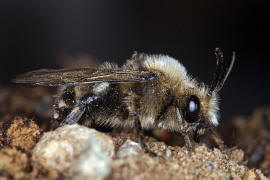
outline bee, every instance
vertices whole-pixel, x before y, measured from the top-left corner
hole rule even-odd
[[[143,141],[142,130],[157,128],[179,133],[184,137],[185,143],[188,149],[192,148],[192,139],[198,142],[200,137],[203,136],[206,130],[210,130],[219,125],[218,104],[218,94],[232,69],[235,59],[235,51],[230,61],[226,63],[221,49],[215,48],[216,66],[212,83],[210,86],[198,82],[188,74],[186,69],[178,60],[166,55],[150,55],[142,53],[135,53],[128,59],[124,65],[120,67],[115,64],[107,62],[96,68],[58,69],[60,70],[43,69],[29,72],[16,77],[12,82],[48,86],[60,86],[64,87],[62,92],[53,107],[53,118],[62,125],[70,124],[81,122],[89,126],[93,124],[115,128],[123,127],[136,128],[138,134]]]

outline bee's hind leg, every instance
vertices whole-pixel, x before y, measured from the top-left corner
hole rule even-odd
[[[75,107],[74,107],[68,115],[60,124],[60,126],[62,126],[68,124],[73,124],[78,122],[81,118],[84,113],[86,108],[83,106],[77,106]]]
[[[78,122],[81,118],[86,110],[87,106],[88,106],[95,103],[96,102],[100,99],[100,96],[92,94],[93,95],[89,95],[89,94],[85,96],[76,103],[71,111],[67,116],[60,124],[60,126],[62,126],[68,124],[73,124]]]

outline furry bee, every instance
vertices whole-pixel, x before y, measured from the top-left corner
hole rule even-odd
[[[109,127],[123,127],[136,128],[139,135],[145,129],[159,128],[171,131],[180,132],[183,136],[188,149],[193,148],[191,143],[192,137],[196,142],[204,134],[206,130],[212,129],[219,124],[218,117],[218,93],[221,89],[233,66],[235,59],[235,51],[229,63],[225,63],[222,51],[218,48],[215,49],[216,63],[216,67],[213,80],[210,87],[198,82],[190,76],[185,68],[180,62],[173,58],[166,55],[150,55],[142,53],[134,53],[130,59],[121,67],[111,63],[105,63],[98,68],[85,67],[87,68],[51,70],[47,69],[32,71],[22,75],[18,75],[12,82],[49,86],[64,86],[62,94],[58,97],[54,106],[54,111],[53,118],[58,121],[60,125],[71,124],[84,121],[89,127],[93,123],[99,125],[103,125]]]

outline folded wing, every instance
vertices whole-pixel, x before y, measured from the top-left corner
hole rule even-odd
[[[118,69],[105,69],[83,68],[78,68],[76,69],[44,69],[33,71],[17,76],[12,82],[17,83],[23,83],[36,85],[51,86],[70,86],[77,85],[90,84],[104,82],[113,82],[117,83],[126,82],[146,82],[155,79],[156,77],[155,73],[148,71],[137,71]]]

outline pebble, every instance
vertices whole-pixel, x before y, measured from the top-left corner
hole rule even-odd
[[[172,150],[168,149],[166,151],[166,157],[171,157],[171,151]]]
[[[121,158],[122,158],[133,155],[139,155],[142,150],[142,148],[140,144],[131,140],[127,139],[125,143],[122,145],[120,147],[117,153],[117,156]]]
[[[83,152],[81,154],[78,159],[75,160],[71,165],[70,172],[70,176],[73,180],[77,180],[92,179],[101,180],[108,176],[110,173],[112,169],[112,162],[111,160],[102,149],[100,142],[94,139],[91,139],[88,148]]]
[[[32,159],[33,165],[39,168],[47,170],[54,170],[62,172],[68,171],[73,161],[78,158],[81,153],[89,151],[89,148],[99,148],[102,153],[110,158],[114,156],[114,145],[111,137],[108,136],[103,133],[99,132],[94,129],[90,129],[84,126],[76,125],[67,125],[60,127],[53,131],[48,132],[43,135],[33,150],[33,154]],[[97,147],[94,146],[93,141],[99,143],[95,143]],[[93,153],[91,156],[95,156]],[[101,154],[97,154],[98,157]]]
[[[251,169],[247,171],[244,175],[243,180],[254,180],[261,179],[259,177],[254,170],[255,169]]]

